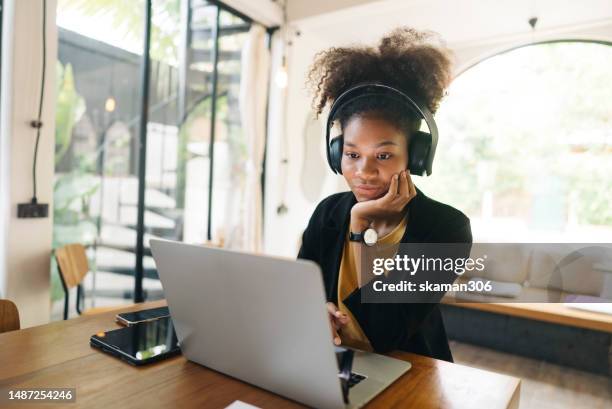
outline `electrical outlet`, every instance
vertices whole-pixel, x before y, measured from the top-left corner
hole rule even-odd
[[[18,204],[18,215],[17,213],[18,218],[44,218],[48,217],[48,204],[40,203],[35,203],[29,202],[31,203],[22,203]]]

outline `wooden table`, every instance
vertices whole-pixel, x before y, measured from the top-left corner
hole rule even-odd
[[[143,367],[134,367],[89,346],[89,337],[94,333],[115,328],[114,316],[119,311],[130,311],[166,305],[163,300],[133,306],[112,312],[81,317],[17,331],[0,334],[0,389],[13,388],[76,388],[76,403],[59,405],[63,407],[104,408],[155,408],[159,407],[178,408],[223,408],[237,399],[262,408],[294,408],[303,406],[280,396],[193,363],[180,356]],[[394,352],[392,356],[412,362],[413,368],[368,404],[368,408],[408,407],[413,408],[518,408],[521,381],[515,378],[404,352]],[[30,406],[37,408],[50,407],[57,408],[58,404],[35,403]],[[25,404],[12,404],[8,407],[25,407]]]

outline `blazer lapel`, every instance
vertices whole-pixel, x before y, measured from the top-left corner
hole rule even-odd
[[[421,242],[423,234],[425,230],[424,221],[422,217],[423,206],[424,202],[427,198],[422,191],[415,186],[417,194],[407,205],[409,214],[408,215],[408,222],[403,236],[400,243],[416,243]]]
[[[337,291],[339,271],[348,225],[350,218],[350,211],[356,200],[352,192],[346,192],[331,210],[328,217],[324,221],[321,232],[321,266],[326,292],[327,300],[337,303]]]

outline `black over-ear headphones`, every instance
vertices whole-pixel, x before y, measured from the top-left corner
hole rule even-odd
[[[430,132],[415,131],[410,137],[408,166],[411,174],[422,176],[426,174],[431,175],[433,161],[438,140],[438,130],[432,114],[427,107],[416,99],[409,96],[396,88],[379,83],[363,83],[350,88],[341,94],[333,103],[327,120],[326,135],[327,159],[330,167],[336,174],[342,174],[341,165],[343,150],[343,135],[337,136],[330,141],[331,129],[336,115],[343,106],[359,98],[378,97],[392,98],[403,104],[425,120]]]

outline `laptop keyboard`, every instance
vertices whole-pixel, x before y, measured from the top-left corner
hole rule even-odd
[[[350,379],[349,377],[348,383],[348,387],[350,388],[354,386],[363,380],[367,378],[366,376],[362,375],[357,373],[351,372]]]

